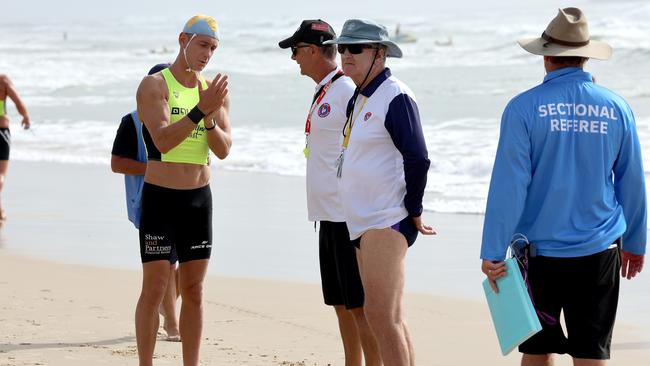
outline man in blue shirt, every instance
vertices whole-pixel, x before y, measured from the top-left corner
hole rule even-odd
[[[625,100],[611,91],[594,83],[591,75],[582,69],[588,58],[608,59],[612,53],[610,45],[590,39],[586,18],[579,8],[566,8],[560,10],[540,38],[520,40],[519,44],[528,52],[543,56],[547,73],[543,83],[513,98],[503,113],[500,138],[491,181],[486,211],[481,252],[482,268],[494,290],[498,291],[496,280],[506,274],[503,262],[510,239],[516,233],[524,234],[531,243],[528,273],[530,291],[538,314],[546,314],[543,330],[522,344],[519,349],[523,354],[522,365],[553,365],[552,353],[567,353],[574,358],[574,365],[603,365],[610,356],[610,346],[618,299],[620,267],[622,276],[631,279],[642,270],[646,246],[647,220],[644,175],[641,152],[633,114]],[[558,319],[563,310],[568,338],[564,334]]]

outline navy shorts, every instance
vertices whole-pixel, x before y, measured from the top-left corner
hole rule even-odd
[[[162,187],[145,182],[142,191],[142,210],[139,231],[141,259],[143,263],[159,260],[166,260],[173,264],[177,258],[180,263],[200,259],[210,259],[212,244],[212,198],[209,185],[197,189],[179,190]]]
[[[612,334],[618,304],[620,259],[618,249],[612,248],[589,256],[570,258],[562,258],[538,256],[530,258],[528,276],[534,304],[537,310],[544,312],[557,320],[556,324],[550,326],[541,320],[543,329],[520,346],[518,351],[528,354],[568,354],[575,358],[596,359],[609,359]],[[559,321],[561,311],[563,311],[566,325],[566,337]]]
[[[355,248],[350,242],[348,229],[345,222],[337,222],[321,221],[319,235],[319,254],[322,288],[325,305],[345,305],[346,309],[362,307],[364,303],[364,292],[359,272]]]

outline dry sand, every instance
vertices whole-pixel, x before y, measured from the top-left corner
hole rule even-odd
[[[140,275],[137,271],[117,270],[48,262],[14,255],[0,249],[0,365],[137,365],[133,323],[133,316],[140,285]],[[318,285],[213,277],[209,277],[206,283],[205,300],[205,325],[201,353],[201,365],[344,365],[334,312],[322,304]],[[500,356],[486,308],[482,303],[408,293],[405,300],[407,316],[415,342],[418,365],[517,365],[519,360],[516,352],[505,358]],[[616,330],[613,365],[647,365],[650,358],[650,341],[640,338],[640,330],[620,324]],[[155,353],[157,365],[181,365],[180,344],[159,340]],[[564,357],[559,364],[569,364]]]

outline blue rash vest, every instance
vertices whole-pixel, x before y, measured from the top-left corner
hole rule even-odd
[[[537,248],[538,255],[553,257],[578,257],[590,255],[605,250],[619,237],[623,237],[623,249],[634,254],[645,254],[647,227],[646,193],[641,151],[633,113],[624,99],[607,89],[594,83],[591,75],[580,68],[568,67],[548,73],[541,84],[513,98],[504,111],[501,122],[500,137],[491,180],[483,230],[481,259],[504,260],[509,240],[514,233],[523,233]]]

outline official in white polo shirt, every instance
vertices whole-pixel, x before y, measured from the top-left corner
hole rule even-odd
[[[352,19],[345,22],[341,36],[325,44],[337,44],[344,73],[351,77],[357,87],[347,109],[347,119],[342,147],[338,161],[339,188],[351,238],[360,249],[358,254],[359,266],[366,297],[364,309],[369,324],[377,339],[384,364],[394,366],[415,365],[413,350],[408,330],[402,318],[401,303],[404,284],[404,260],[408,247],[414,243],[418,233],[434,234],[433,229],[421,223],[422,201],[430,162],[421,126],[417,104],[414,94],[407,86],[392,75],[390,69],[385,67],[386,57],[401,57],[402,53],[398,46],[390,41],[385,27],[372,21]]]
[[[346,366],[362,366],[362,352],[367,366],[382,365],[375,339],[367,324],[363,310],[364,294],[357,263],[355,247],[351,244],[342,206],[338,194],[336,172],[336,162],[340,149],[341,132],[345,123],[347,104],[355,89],[355,84],[336,65],[336,46],[324,46],[323,42],[334,38],[335,34],[330,25],[321,20],[305,20],[291,37],[279,42],[280,48],[291,48],[292,58],[300,67],[301,74],[311,77],[317,85],[305,123],[305,141],[304,154],[307,161],[307,191],[308,217],[310,221],[320,222],[319,241],[319,254],[323,294],[325,303],[334,307],[337,315],[345,354]]]

